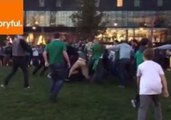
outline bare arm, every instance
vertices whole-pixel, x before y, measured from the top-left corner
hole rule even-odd
[[[44,51],[43,53],[43,57],[45,62],[45,66],[48,66],[49,65],[48,60],[47,51]]]
[[[120,46],[118,45],[113,45],[113,46],[107,49],[111,50],[116,51],[118,50]]]
[[[140,76],[137,76],[137,85],[139,89],[140,81]]]
[[[163,88],[162,90],[164,97],[169,97],[169,94],[167,85],[167,81],[165,77],[165,75],[160,75]]]
[[[67,62],[69,69],[71,66],[68,54],[66,51],[63,51],[63,55],[65,59]]]
[[[140,87],[140,79],[142,75],[139,65],[137,71],[136,77],[137,75],[137,86],[139,90]]]

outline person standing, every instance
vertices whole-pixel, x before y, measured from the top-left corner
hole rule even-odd
[[[0,85],[2,86],[1,87],[5,88],[8,84],[12,77],[17,72],[18,68],[22,68],[21,69],[23,73],[24,79],[24,88],[30,88],[29,83],[28,69],[26,57],[26,52],[32,52],[31,48],[26,42],[24,37],[22,36],[16,36],[16,37],[13,42],[12,47],[12,51],[13,61],[12,70],[8,76],[4,79],[4,83]]]
[[[131,64],[131,56],[132,56],[134,51],[133,49],[126,41],[122,41],[121,43],[110,48],[109,48],[110,50],[119,51],[118,69],[118,73],[120,81],[120,83],[119,87],[124,88],[125,88],[125,87],[129,80],[130,82],[131,80],[132,75],[131,71],[132,73]]]
[[[41,70],[40,74],[38,75],[43,76],[46,71],[48,68],[45,66],[45,62],[43,57],[43,52],[45,47],[44,46],[39,46],[39,48],[38,48],[38,56],[37,57],[38,57],[38,64],[37,65],[35,65],[35,68],[34,68],[32,73],[33,75],[36,75],[38,71]],[[42,69],[42,70],[41,69]]]
[[[46,47],[43,53],[43,55],[45,62],[45,66],[49,66],[50,72],[51,74],[52,84],[50,92],[50,99],[52,102],[56,102],[57,100],[58,95],[64,83],[65,75],[65,63],[67,62],[68,67],[70,68],[70,61],[68,55],[66,51],[66,46],[64,42],[60,40],[60,35],[61,34],[57,33],[54,36],[54,38]]]
[[[96,76],[97,78],[99,74],[98,72],[97,74],[97,66],[99,65],[100,57],[103,55],[104,49],[103,45],[96,39],[94,40],[94,44],[93,44],[91,49],[92,53],[92,56],[90,57],[89,64],[89,73],[91,81],[92,82],[94,82]]]
[[[144,62],[138,66],[137,75],[137,82],[139,89],[139,94],[140,104],[138,110],[138,120],[146,120],[147,112],[150,105],[151,103],[153,106],[154,110],[155,120],[163,120],[162,115],[160,102],[159,97],[160,94],[163,93],[164,97],[169,97],[169,94],[167,86],[167,82],[163,71],[161,66],[157,63],[152,60],[154,56],[154,50],[150,48],[149,48],[144,51]]]

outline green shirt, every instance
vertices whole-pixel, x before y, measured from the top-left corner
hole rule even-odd
[[[137,68],[139,64],[140,65],[144,60],[143,59],[143,52],[142,52],[139,50],[138,50],[135,55],[136,62]]]
[[[103,52],[103,49],[101,45],[97,43],[93,45],[92,48],[92,59],[99,59]]]
[[[59,40],[55,40],[51,42],[46,46],[45,50],[47,51],[49,59],[49,63],[51,64],[58,63],[64,63],[63,51],[66,51],[66,47],[65,43]]]

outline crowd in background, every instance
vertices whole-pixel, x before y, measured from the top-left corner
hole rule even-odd
[[[15,74],[20,67],[22,71],[24,78],[24,88],[30,88],[29,76],[30,78],[28,66],[29,67],[35,66],[32,71],[32,75],[36,75],[42,67],[42,69],[38,75],[43,76],[47,70],[48,77],[51,81],[52,84],[50,90],[50,101],[57,102],[59,93],[65,81],[69,81],[81,79],[81,80],[85,79],[92,83],[99,81],[103,79],[105,80],[107,76],[112,75],[116,77],[119,81],[118,87],[123,88],[127,87],[131,83],[136,82],[135,77],[137,77],[138,91],[137,89],[138,94],[135,99],[132,103],[136,104],[138,100],[139,105],[138,114],[138,120],[145,120],[147,111],[150,104],[152,103],[155,111],[155,116],[156,120],[162,120],[161,108],[160,105],[159,96],[162,92],[165,97],[169,97],[169,94],[167,86],[167,81],[165,77],[164,72],[168,67],[168,58],[171,54],[171,45],[167,45],[158,47],[153,45],[151,41],[147,39],[143,39],[140,41],[133,40],[129,42],[127,41],[120,41],[122,42],[115,41],[112,45],[108,46],[101,42],[97,39],[91,39],[83,41],[77,41],[72,43],[67,41],[65,37],[58,33],[55,33],[53,38],[49,42],[46,46],[44,45],[29,45],[25,40],[24,36],[16,36],[11,44],[9,42],[4,46],[0,46],[0,65],[3,66],[11,65],[12,67],[11,72],[5,77],[0,87],[5,88],[8,86],[9,82]]]
[[[129,41],[114,41],[113,44],[107,45],[109,44],[102,43],[96,39],[91,39],[80,41],[79,40],[71,42],[67,42],[67,40],[63,35],[62,38],[63,40],[67,46],[67,50],[72,66],[76,62],[78,58],[82,57],[87,61],[84,63],[87,63],[88,71],[87,70],[85,71],[86,68],[84,67],[83,73],[86,79],[89,79],[89,75],[92,76],[93,70],[97,66],[97,62],[99,62],[99,57],[103,58],[107,57],[113,60],[109,61],[105,61],[105,59],[103,59],[103,64],[108,66],[104,67],[110,67],[112,66],[107,63],[113,64],[117,64],[119,60],[119,56],[120,57],[131,59],[125,63],[128,69],[129,67],[127,66],[133,66],[132,72],[132,76],[134,72],[135,74],[136,66],[142,62],[143,52],[146,47],[156,47],[149,41],[151,40],[145,39],[145,38],[140,41],[134,40],[127,42]],[[41,69],[42,69],[39,74],[40,76],[44,75],[48,68],[44,66],[44,62],[43,53],[45,46],[46,45],[30,45],[31,49],[32,49],[32,53],[27,52],[26,51],[27,63],[29,67],[34,67],[32,73],[34,76]],[[12,43],[10,42],[6,42],[6,45],[0,45],[0,66],[10,66],[12,63]],[[155,61],[156,61],[161,64],[164,69],[167,69],[169,66],[169,56],[165,50],[156,49],[156,54]],[[122,73],[124,73],[123,72],[125,68],[121,68],[121,66],[120,66],[117,72],[117,74]],[[127,52],[131,50],[133,52],[127,53],[123,53],[125,48]],[[121,45],[120,48],[116,48],[120,45]],[[114,63],[110,63],[112,61]],[[77,67],[79,66],[75,66],[73,67]],[[71,76],[71,72],[69,76]],[[89,68],[91,67],[92,69]],[[73,68],[72,71],[73,73]],[[116,70],[115,73],[116,75]]]

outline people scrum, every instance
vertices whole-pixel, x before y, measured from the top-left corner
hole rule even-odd
[[[124,87],[131,82],[132,82],[136,72],[136,67],[143,62],[143,51],[148,47],[150,47],[150,41],[147,39],[142,39],[141,41],[133,40],[129,42],[127,41],[119,41],[121,42],[116,41],[108,47],[108,46],[96,39],[89,39],[82,41],[71,42],[67,42],[67,38],[62,35],[58,38],[65,43],[67,53],[70,61],[71,67],[69,68],[66,67],[66,72],[65,76],[66,76],[65,81],[83,80],[87,80],[91,82],[91,83],[100,81],[105,79],[106,75],[113,75],[117,77],[120,83],[119,87]],[[32,49],[32,53],[26,51],[25,54],[26,61],[29,67],[33,67],[32,74],[35,75],[39,74],[40,76],[47,75],[51,76],[47,66],[45,66],[45,61],[43,57],[43,53],[46,49],[46,45],[28,45]],[[13,56],[12,49],[13,43],[7,41],[6,45],[0,45],[0,66],[8,66],[12,65]],[[163,54],[164,50],[155,49],[156,53],[155,61],[161,64],[164,69],[168,69],[168,61],[167,57],[170,55],[168,51]],[[53,43],[53,37],[51,41],[47,44]],[[16,36],[15,39],[19,39]],[[162,55],[162,57],[157,57]],[[63,61],[66,62],[66,60]]]
[[[165,54],[160,54],[159,50],[163,52],[163,51],[167,49],[160,49],[160,47],[153,47],[151,41],[145,38],[140,41],[134,40],[130,41],[115,41],[112,45],[108,46],[101,42],[97,39],[90,39],[82,41],[78,41],[68,42],[68,38],[64,36],[59,33],[55,33],[53,38],[49,42],[46,46],[42,45],[29,45],[26,41],[25,36],[16,36],[13,41],[13,43],[8,43],[4,46],[0,45],[0,66],[12,66],[12,70],[3,81],[3,84],[1,84],[1,87],[6,88],[13,75],[14,75],[20,67],[23,72],[24,80],[24,86],[26,89],[30,87],[28,70],[32,71],[32,75],[48,76],[48,78],[52,80],[52,84],[50,94],[50,98],[52,101],[56,101],[59,93],[65,81],[70,82],[77,80],[85,80],[91,83],[99,82],[105,80],[107,80],[107,76],[115,76],[119,82],[118,88],[124,88],[135,82],[136,72],[138,66],[142,64],[144,60],[144,51],[148,48],[153,48],[155,55],[153,60],[159,63],[165,71],[167,68],[167,60],[163,59],[171,55],[171,52],[167,51],[165,56],[160,56]],[[33,67],[33,69],[28,69],[28,67]],[[171,46],[170,46],[168,50],[171,50]]]

